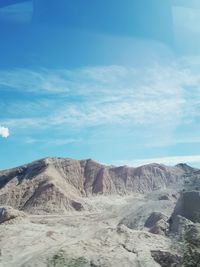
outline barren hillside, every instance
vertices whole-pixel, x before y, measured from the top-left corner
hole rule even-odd
[[[102,194],[105,195],[126,195],[132,193],[147,193],[159,189],[163,189],[172,184],[181,183],[184,175],[187,171],[183,166],[169,167],[157,164],[151,164],[135,168],[131,168],[126,166],[118,167],[102,165],[92,160],[76,160],[60,158],[47,158],[10,170],[0,171],[0,204],[9,206],[32,213],[50,212],[55,213],[62,213],[68,210],[81,210],[90,208],[86,203],[85,198],[94,195]]]
[[[172,167],[156,164],[145,165],[137,168],[106,166],[90,160],[77,160],[57,158],[47,158],[13,169],[0,172],[0,267],[33,267],[37,266],[44,267],[130,267],[198,267],[200,262],[199,245],[200,201],[199,188],[199,171],[183,164]]]

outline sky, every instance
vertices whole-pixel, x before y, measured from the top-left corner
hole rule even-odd
[[[165,1],[153,0],[36,0],[0,0],[0,169],[10,168],[45,157],[67,157],[77,159],[91,158],[104,164],[125,165],[135,166],[155,162],[170,165],[174,165],[181,162],[200,167],[200,51],[200,0],[171,0]]]

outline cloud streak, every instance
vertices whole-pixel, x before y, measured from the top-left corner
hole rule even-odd
[[[118,165],[124,165],[131,166],[135,167],[147,164],[156,163],[168,165],[175,165],[179,163],[195,164],[200,163],[200,155],[186,155],[182,156],[177,156],[163,157],[144,159],[124,160],[118,161],[114,161],[113,164]]]
[[[181,64],[173,63],[169,66],[156,65],[146,68],[133,68],[129,66],[107,66],[87,67],[71,70],[49,70],[45,69],[35,70],[30,70],[18,69],[10,71],[0,71],[0,86],[1,90],[22,94],[26,93],[29,97],[22,101],[11,103],[7,105],[3,105],[4,113],[4,118],[1,123],[17,130],[24,129],[24,131],[29,131],[33,130],[39,132],[49,129],[54,129],[54,131],[71,131],[76,128],[82,131],[89,128],[103,126],[128,127],[134,132],[139,129],[146,133],[146,129],[151,129],[151,134],[158,137],[157,142],[162,146],[163,143],[170,145],[170,142],[174,143],[172,135],[174,130],[181,125],[192,124],[200,114],[199,104],[200,102],[200,77],[199,72],[191,69],[189,62],[181,62]]]
[[[27,70],[18,70],[0,73],[0,87],[5,90],[17,90],[41,95],[46,94],[48,95],[55,94],[60,106],[53,106],[53,101],[49,100],[49,112],[43,120],[41,116],[37,119],[38,110],[36,110],[36,116],[34,116],[32,108],[30,119],[23,117],[18,119],[18,125],[25,120],[27,120],[27,126],[33,125],[44,120],[46,125],[53,125],[68,124],[78,126],[98,125],[98,124],[130,122],[134,124],[153,124],[159,121],[161,117],[165,123],[178,123],[181,118],[186,116],[188,111],[193,108],[190,102],[187,108],[185,104],[189,100],[185,98],[186,88],[189,84],[197,86],[200,80],[200,76],[194,76],[190,73],[184,70],[180,70],[172,66],[167,68],[156,66],[150,69],[135,69],[130,67],[118,66],[109,66],[105,67],[94,67],[78,69],[72,71],[64,70],[56,70],[54,71],[42,70],[38,72]],[[8,123],[15,123],[13,119],[9,119]],[[30,110],[26,111],[22,114],[30,114]],[[48,109],[45,105],[43,109]],[[72,96],[74,100],[71,101]],[[42,102],[40,108],[42,109]]]

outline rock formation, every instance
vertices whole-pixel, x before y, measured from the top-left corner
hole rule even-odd
[[[178,167],[169,167],[157,164],[150,164],[136,168],[132,168],[125,166],[120,167],[106,166],[98,163],[92,160],[83,160],[79,161],[70,159],[56,158],[47,158],[10,170],[0,171],[0,204],[4,205],[8,205],[18,209],[34,213],[47,212],[62,213],[68,210],[79,210],[87,208],[84,202],[84,197],[92,195],[101,194],[107,195],[116,194],[123,195],[135,192],[141,193],[150,192],[159,188],[164,188],[180,180],[185,171]]]
[[[24,221],[22,220],[26,218],[26,217],[25,213],[21,211],[16,210],[11,207],[7,206],[1,206],[0,209],[0,224],[6,223],[10,223],[18,221]]]
[[[155,261],[160,264],[161,267],[181,267],[181,263],[182,259],[180,256],[175,254],[175,255],[165,251],[151,251],[151,254]]]
[[[158,164],[151,164],[135,168],[124,166],[118,167],[102,165],[92,160],[77,160],[57,158],[47,158],[10,170],[0,171],[0,229],[0,265],[7,267],[38,266],[44,267],[57,265],[96,266],[115,267],[128,266],[143,267],[168,266],[199,266],[199,227],[198,223],[199,201],[199,192],[196,188],[199,178],[199,171],[181,163],[173,168]]]

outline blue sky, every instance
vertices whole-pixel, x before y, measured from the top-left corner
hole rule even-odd
[[[200,62],[199,54],[200,46],[200,1],[172,0],[167,1],[153,0],[58,0],[38,0],[32,1],[2,0],[0,6],[0,169],[9,168],[47,156],[70,157],[78,159],[92,158],[103,163],[120,165],[125,164],[136,166],[144,163],[157,162],[173,165],[179,162],[185,162],[200,167],[200,126],[199,122],[200,110],[200,76],[199,72]]]

